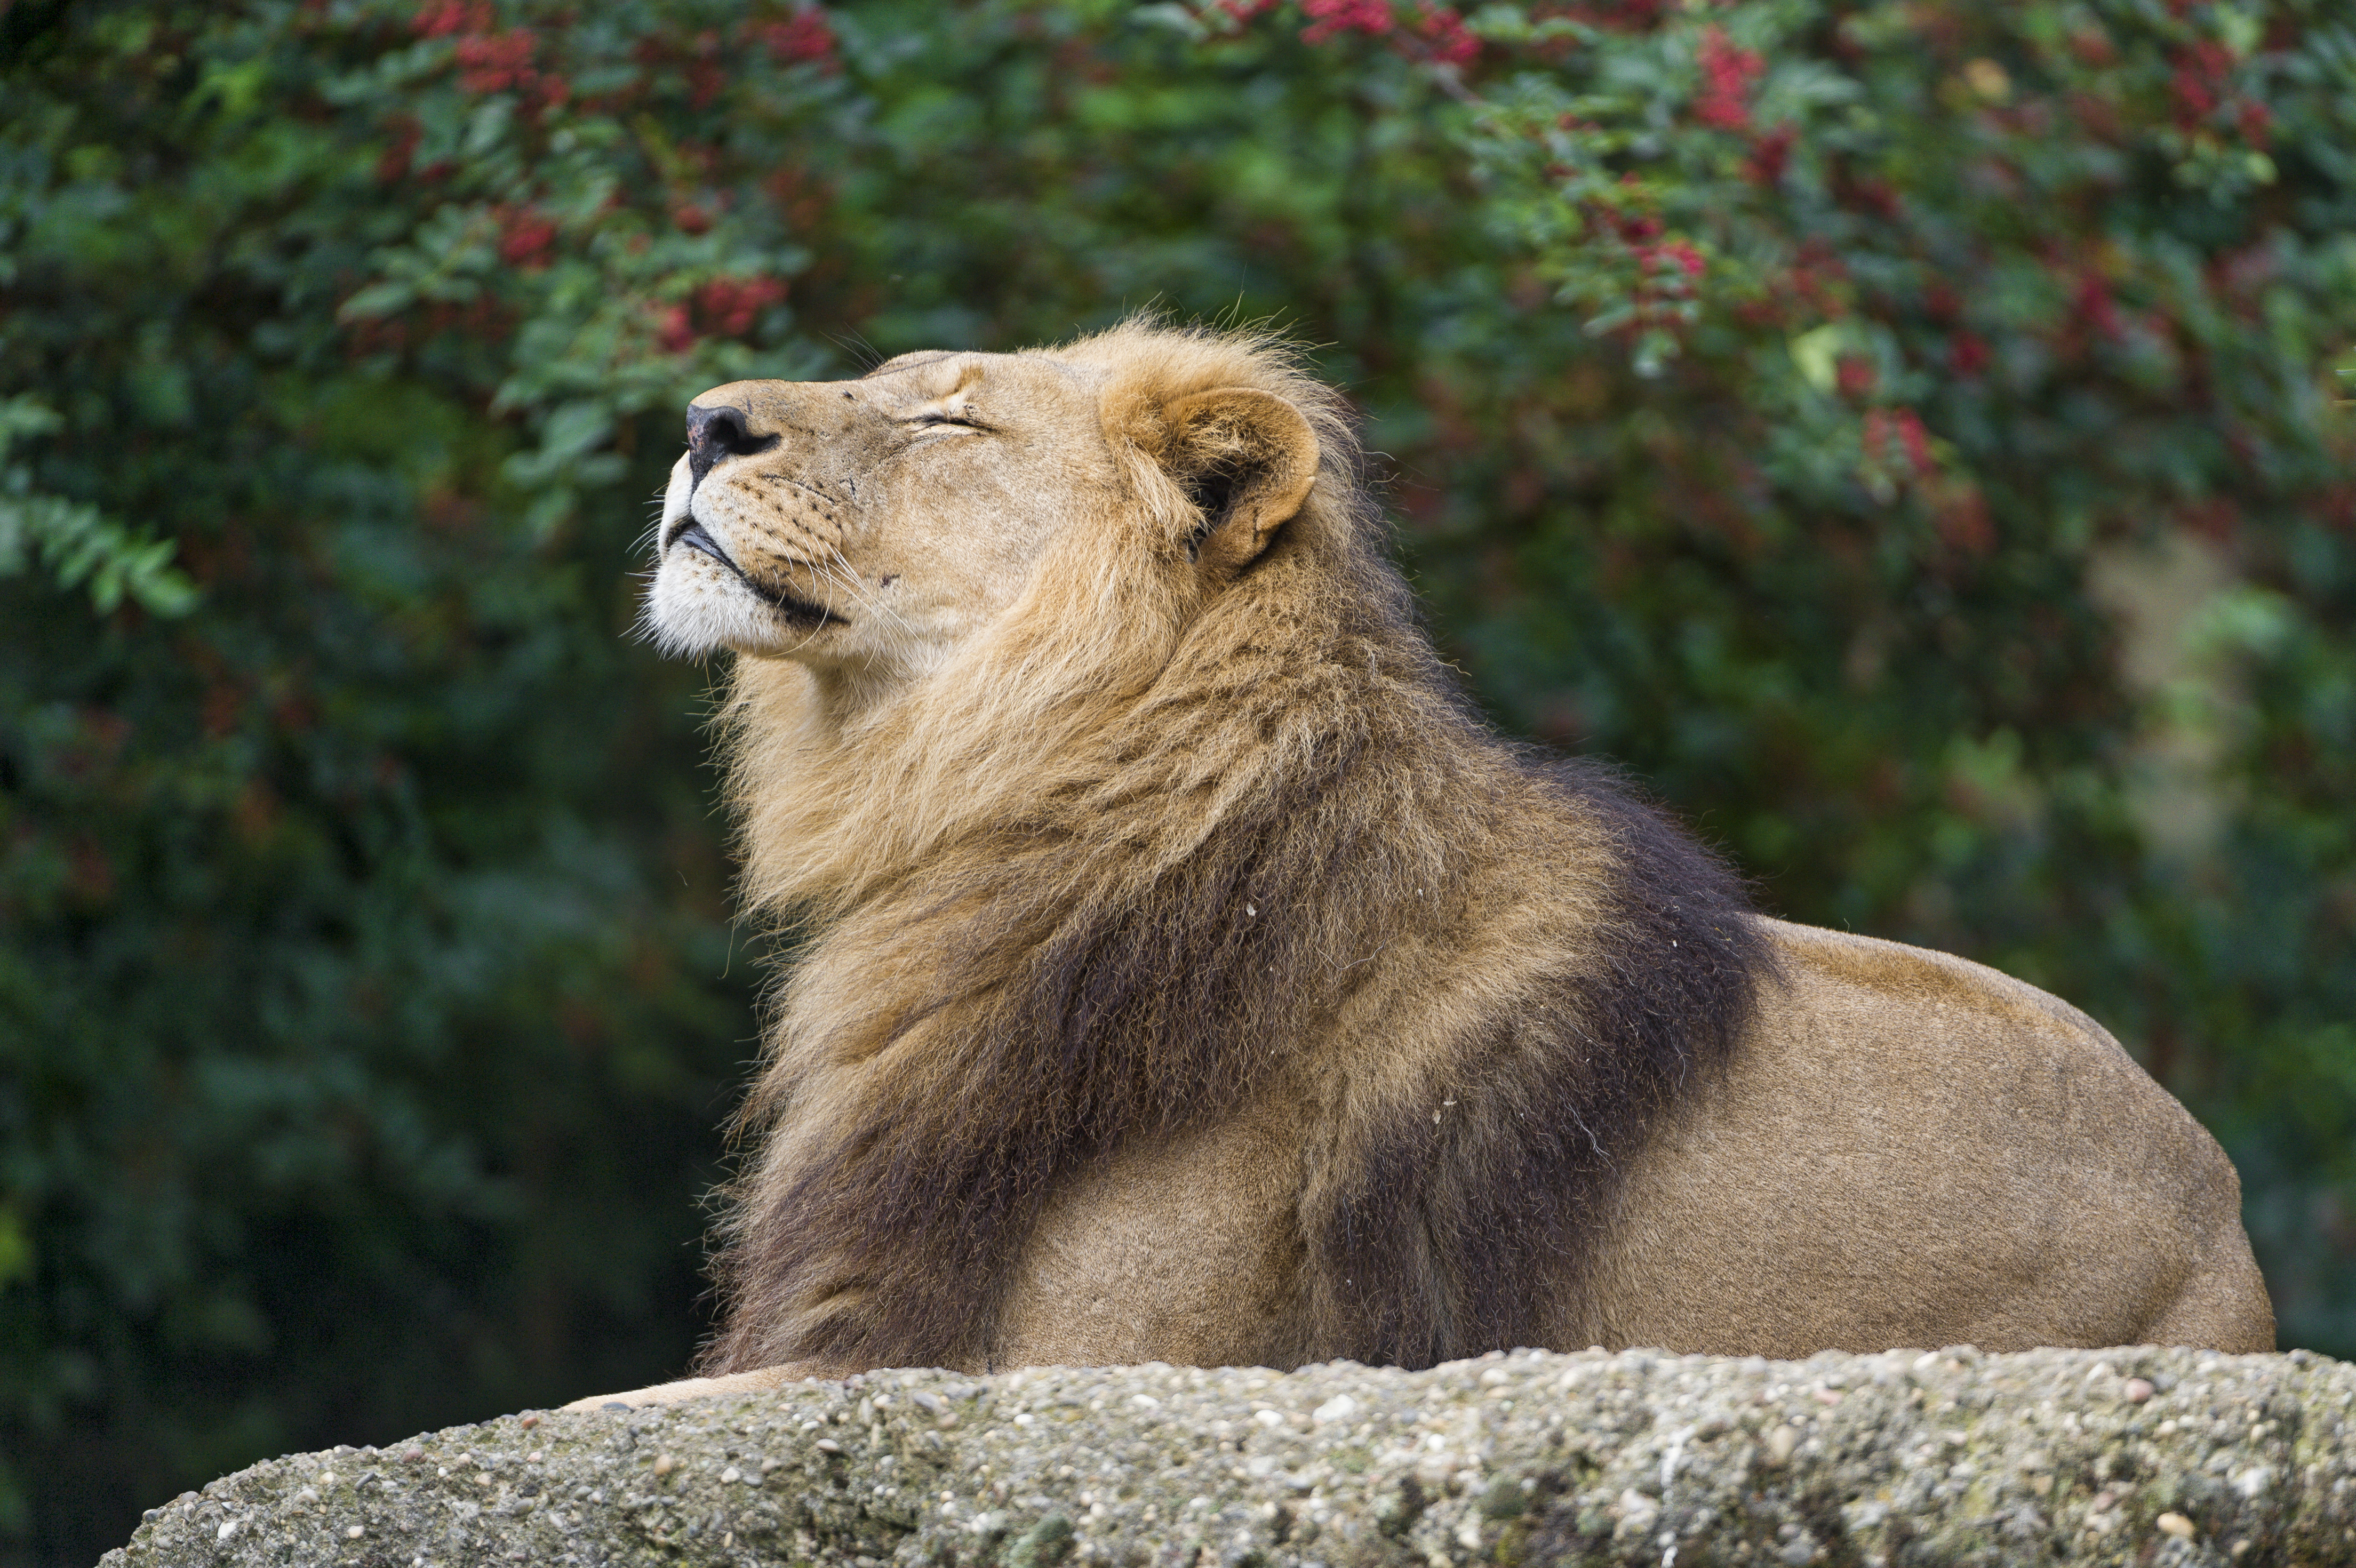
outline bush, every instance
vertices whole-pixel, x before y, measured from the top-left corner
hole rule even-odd
[[[1290,325],[1363,407],[1440,635],[1505,725],[1628,763],[1739,859],[1779,912],[1967,952],[2085,1005],[2212,1125],[2237,1157],[2287,1343],[2356,1350],[2356,485],[2333,363],[2356,336],[2356,33],[2322,5],[1612,0],[1458,11],[1419,0],[933,5],[527,0],[18,0],[0,24],[0,1548],[27,1562],[87,1562],[174,1490],[273,1450],[359,1441],[676,1372],[696,1331],[696,1208],[755,1025],[694,732],[702,678],[630,641],[637,541],[688,395],[725,379],[843,373],[872,352],[1052,339],[1140,307]]]

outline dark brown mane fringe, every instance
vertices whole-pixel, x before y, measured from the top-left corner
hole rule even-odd
[[[1561,1298],[1579,1288],[1586,1251],[1601,1235],[1617,1179],[1677,1099],[1726,1065],[1751,1018],[1756,985],[1773,971],[1773,957],[1749,912],[1742,885],[1724,864],[1655,808],[1631,796],[1609,770],[1584,762],[1525,763],[1572,809],[1601,820],[1612,846],[1601,947],[1581,966],[1563,969],[1544,1005],[1493,1016],[1459,1075],[1436,1086],[1462,1112],[1436,1125],[1418,1109],[1396,1115],[1365,1140],[1363,1163],[1316,1230],[1319,1344],[1312,1357],[1416,1367],[1543,1342],[1546,1325],[1562,1320]],[[1595,876],[1593,866],[1544,863],[1528,867],[1532,878]]]
[[[1362,504],[1329,504],[1322,525],[1296,527],[1189,635],[1168,675],[1110,734],[1095,778],[1058,789],[837,919],[800,961],[874,974],[877,1002],[779,1054],[747,1130],[798,1140],[795,1158],[740,1181],[719,1271],[727,1317],[705,1369],[734,1371],[799,1359],[857,1365],[979,1364],[1018,1256],[1049,1193],[1133,1140],[1169,1137],[1231,1115],[1255,1093],[1319,1095],[1324,1126],[1307,1159],[1303,1359],[1417,1366],[1541,1340],[1578,1281],[1620,1177],[1667,1110],[1728,1061],[1772,963],[1735,877],[1708,851],[1599,768],[1510,747],[1473,718],[1417,624],[1409,590],[1382,555],[1383,524]],[[1318,1059],[1342,1010],[1372,996],[1393,942],[1431,954],[1464,942],[1465,910],[1509,881],[1561,892],[1568,943],[1538,960],[1508,997],[1394,1048],[1416,1053],[1418,1093],[1360,1099],[1351,1061]],[[1126,789],[1157,752],[1234,759],[1224,776],[1258,780],[1231,803]],[[856,1093],[830,1089],[836,1072],[863,1074]],[[837,1125],[815,1125],[812,1106],[841,1104]],[[780,1027],[796,1024],[790,979]]]

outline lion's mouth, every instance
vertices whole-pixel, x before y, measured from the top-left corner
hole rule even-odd
[[[753,594],[766,602],[789,620],[817,627],[838,623],[842,619],[822,606],[817,605],[751,579],[733,559],[724,551],[699,522],[691,520],[686,527],[674,535],[666,549],[685,546],[705,554],[735,576]]]

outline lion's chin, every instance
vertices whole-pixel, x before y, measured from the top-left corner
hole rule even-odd
[[[730,565],[684,543],[665,552],[648,596],[644,624],[648,635],[667,656],[698,657],[723,649],[754,656],[781,656],[801,651],[828,631],[845,623],[829,609],[747,580]]]

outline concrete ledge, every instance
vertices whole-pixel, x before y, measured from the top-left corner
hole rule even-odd
[[[2356,1564],[2356,1367],[2308,1354],[2237,1357],[2152,1349],[1987,1355],[1966,1349],[1790,1361],[1519,1351],[1413,1374],[1337,1363],[1291,1373],[1160,1367],[1033,1370],[984,1378],[904,1371],[648,1411],[511,1416],[379,1450],[344,1448],[257,1465],[158,1509],[103,1568],[249,1564],[766,1563],[1241,1568],[1588,1563],[1699,1568],[1704,1564]]]

